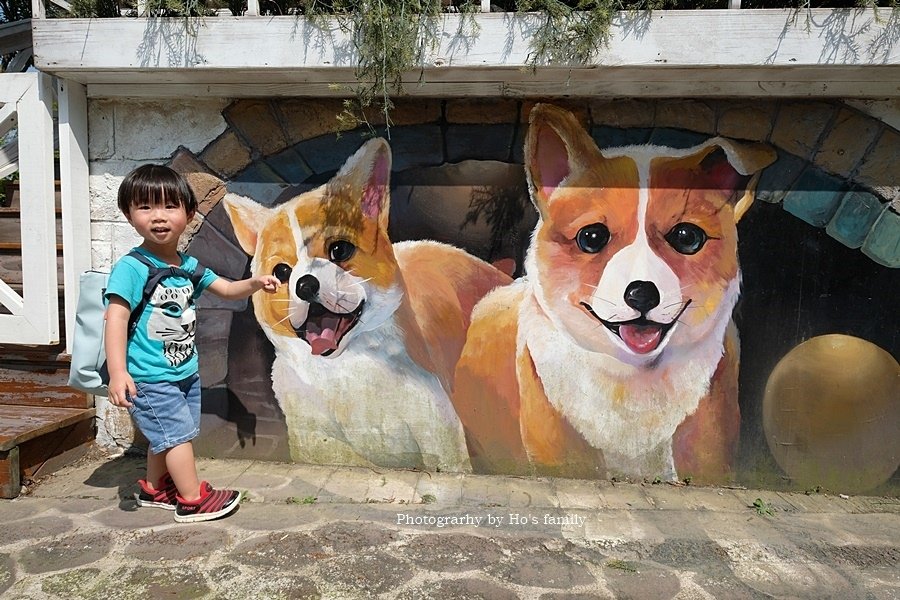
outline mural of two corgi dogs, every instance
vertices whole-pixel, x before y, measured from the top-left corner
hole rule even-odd
[[[739,434],[737,330],[730,319],[740,290],[736,223],[751,205],[760,170],[775,160],[774,150],[762,144],[743,145],[718,137],[686,150],[644,145],[601,150],[570,112],[540,103],[531,112],[524,156],[529,191],[540,216],[527,253],[525,277],[488,295],[476,308],[455,376],[453,401],[464,427],[475,472],[548,474],[591,478],[617,476],[676,478],[690,476],[701,482],[728,478]]]
[[[510,282],[510,278],[490,265],[454,247],[428,241],[391,243],[388,236],[389,186],[392,153],[384,139],[372,139],[362,146],[327,184],[270,209],[233,193],[226,195],[225,205],[241,247],[251,256],[253,274],[274,273],[284,284],[275,295],[254,296],[255,315],[277,352],[272,372],[273,390],[286,419],[292,460],[301,462],[419,468],[464,471],[471,469],[462,429],[449,397],[454,367],[462,349],[474,304],[493,288]]]

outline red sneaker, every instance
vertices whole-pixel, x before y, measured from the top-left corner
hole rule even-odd
[[[177,502],[177,489],[169,473],[165,473],[160,479],[155,489],[151,489],[147,481],[142,479],[137,480],[141,490],[136,496],[136,501],[139,507],[152,507],[161,508],[167,510],[175,510]]]
[[[200,499],[190,502],[177,495],[177,506],[175,512],[175,522],[192,522],[212,520],[229,514],[238,508],[241,496],[241,492],[233,490],[215,490],[208,482],[204,481],[200,483]]]

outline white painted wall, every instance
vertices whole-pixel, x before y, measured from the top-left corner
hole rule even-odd
[[[143,101],[122,99],[118,100],[90,100],[88,112],[90,171],[92,266],[97,269],[108,270],[115,261],[141,241],[117,207],[117,192],[122,179],[134,168],[147,163],[167,163],[179,145],[198,153],[227,127],[221,113],[230,101],[226,99]]]

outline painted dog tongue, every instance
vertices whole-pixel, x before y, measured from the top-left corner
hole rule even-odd
[[[342,318],[337,316],[323,316],[316,322],[311,322],[307,324],[306,341],[311,345],[311,350],[314,355],[320,355],[329,350],[336,350],[339,342],[338,331],[341,325]]]
[[[631,350],[639,354],[643,354],[651,352],[660,344],[662,329],[659,325],[621,325],[619,328],[619,334],[621,338]]]

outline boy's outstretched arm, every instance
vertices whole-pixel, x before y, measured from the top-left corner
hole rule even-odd
[[[233,300],[242,299],[247,297],[259,290],[263,290],[268,293],[275,293],[281,283],[274,275],[263,275],[242,280],[234,281],[230,281],[220,277],[210,284],[207,289],[218,296],[226,299]]]
[[[109,400],[113,405],[121,407],[131,407],[126,392],[132,396],[137,394],[136,386],[127,371],[126,364],[127,332],[131,309],[127,302],[122,297],[111,295],[105,316],[104,342],[109,376],[108,394]]]

